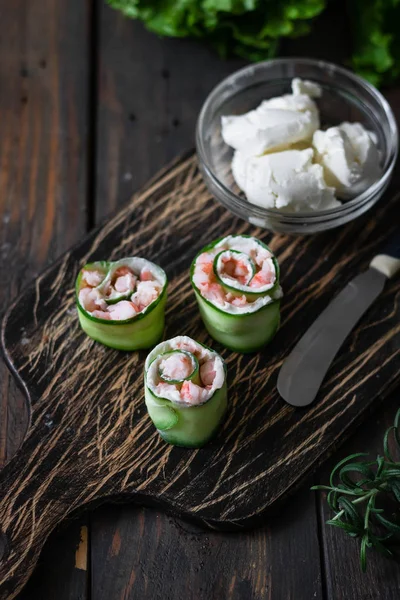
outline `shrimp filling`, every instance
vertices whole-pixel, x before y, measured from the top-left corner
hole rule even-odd
[[[219,273],[220,280],[225,283],[239,289],[243,286],[248,286],[254,277],[256,270],[254,262],[246,255],[244,253],[233,250],[225,250],[216,256],[216,268]]]
[[[277,279],[277,273],[271,252],[254,238],[241,236],[227,236],[214,246],[198,256],[195,263],[193,275],[193,282],[200,294],[206,299],[226,312],[237,313],[253,312],[283,295],[280,288],[275,286]]]
[[[120,260],[108,269],[104,268],[83,269],[78,296],[79,302],[86,312],[94,317],[105,320],[115,320],[120,321],[130,319],[143,312],[158,298],[162,291],[165,283],[165,278],[156,270],[156,266],[144,259],[138,258]]]
[[[194,355],[181,350],[177,350],[170,353],[166,353],[166,358],[160,362],[159,371],[160,379],[165,382],[173,382],[182,383],[186,380],[193,377],[196,370],[198,371],[198,363]]]
[[[202,404],[210,399],[216,390],[223,386],[225,379],[225,373],[222,359],[215,353],[199,344],[187,336],[179,336],[161,344],[155,349],[157,353],[153,358],[154,349],[149,357],[151,362],[146,375],[148,386],[155,396],[175,402],[192,405]]]

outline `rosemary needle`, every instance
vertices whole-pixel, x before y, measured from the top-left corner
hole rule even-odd
[[[312,490],[328,490],[327,501],[330,507],[335,514],[326,524],[340,528],[352,537],[360,538],[360,562],[362,570],[366,570],[367,548],[373,548],[388,557],[393,556],[391,545],[396,537],[400,537],[400,414],[400,408],[396,414],[394,424],[386,431],[383,442],[383,456],[377,456],[375,461],[366,460],[367,454],[363,453],[352,454],[338,463],[332,471],[329,485],[322,485],[312,486]],[[395,503],[395,511],[388,515],[386,506],[388,499]],[[393,456],[388,444],[393,437],[397,460]]]

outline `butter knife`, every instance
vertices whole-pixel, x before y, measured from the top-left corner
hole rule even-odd
[[[387,280],[395,275],[400,269],[400,231],[396,231],[382,253],[374,257],[368,270],[358,275],[348,283],[318,317],[302,337],[282,365],[278,376],[277,387],[280,395],[288,403],[296,407],[303,407],[312,403],[335,356],[346,338],[362,316],[382,291]]]

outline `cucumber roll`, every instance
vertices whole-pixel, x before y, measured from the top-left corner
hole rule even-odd
[[[212,337],[229,349],[242,353],[253,352],[265,345],[273,338],[279,326],[280,320],[280,300],[282,292],[279,282],[279,265],[271,250],[262,242],[254,237],[243,235],[230,235],[215,241],[203,248],[195,258],[191,267],[191,281],[205,326]]]
[[[186,447],[201,447],[215,434],[227,407],[226,365],[219,354],[186,336],[179,336],[156,345],[147,358],[145,364],[145,400],[148,412],[156,428],[165,441],[174,445]]]
[[[76,281],[76,301],[81,328],[93,339],[115,349],[129,351],[148,348],[160,341],[164,328],[164,313],[167,296],[167,278],[165,272],[157,265],[143,258],[131,257],[112,262],[101,261],[87,264],[81,269]]]

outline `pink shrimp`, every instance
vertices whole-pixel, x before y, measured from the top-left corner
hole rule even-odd
[[[209,275],[211,274],[213,270],[213,266],[212,262],[208,262],[210,263],[203,263],[201,266],[201,271],[206,274]]]
[[[85,282],[87,286],[92,287],[96,287],[101,283],[104,278],[104,274],[101,272],[97,270],[84,270],[82,280],[84,284]]]
[[[234,277],[235,268],[236,264],[234,259],[232,258],[227,257],[223,256],[222,258],[223,268],[223,273],[224,273],[231,277]]]
[[[93,317],[94,317],[105,320],[110,320],[113,318],[109,312],[99,310],[95,310],[91,313]]]
[[[194,284],[201,289],[208,284],[215,283],[215,278],[213,270],[212,256],[204,252],[199,258],[196,264],[193,277]],[[199,261],[200,257],[203,260]]]
[[[185,350],[194,354],[198,353],[198,348],[196,344],[191,341],[193,340],[188,340],[190,341],[180,341],[176,343],[176,348],[178,349]]]
[[[206,391],[199,386],[190,381],[185,381],[182,386],[180,391],[180,395],[182,399],[191,404],[197,404],[201,403],[205,392]]]
[[[151,281],[142,281],[138,283],[136,291],[131,298],[132,302],[140,307],[140,311],[144,309],[158,297],[160,292],[160,286],[157,282]]]
[[[121,275],[115,280],[114,287],[116,291],[120,293],[129,292],[129,291],[133,292],[134,288],[135,288],[136,278],[132,273],[128,273],[124,275]]]
[[[89,312],[99,309],[103,310],[107,308],[107,305],[103,298],[98,290],[90,287],[85,287],[80,290],[79,295],[79,301],[83,308]]]
[[[206,252],[205,252],[198,256],[196,263],[197,264],[201,265],[207,263],[211,263],[212,265],[213,260],[213,256],[210,254]]]
[[[247,303],[247,299],[245,295],[241,295],[243,296],[238,296],[234,297],[231,301],[231,304],[234,306],[242,307],[246,305]]]
[[[224,304],[225,302],[225,296],[224,291],[221,285],[217,283],[213,283],[206,286],[205,285],[204,291],[207,298],[212,301],[216,302],[220,304]]]
[[[269,251],[264,248],[259,247],[256,252],[255,259],[256,264],[261,267],[267,260],[267,259],[271,257],[271,253]]]
[[[249,265],[244,261],[239,259],[223,257],[222,259],[223,265],[223,273],[242,284],[246,284],[248,279],[249,273]]]
[[[264,286],[273,282],[274,278],[274,274],[272,272],[264,270],[261,270],[254,276],[250,283],[250,287],[255,288],[259,288]]]
[[[159,383],[158,383],[155,389],[157,396],[162,397],[168,397],[168,395],[171,389],[171,384],[161,382]]]
[[[118,277],[130,274],[132,274],[132,272],[130,268],[126,266],[120,266],[114,273],[114,278],[118,278]]]
[[[207,360],[200,368],[200,375],[202,382],[205,386],[211,386],[214,380],[216,374],[215,369],[215,364],[214,360]]]
[[[193,277],[193,280],[196,286],[200,288],[205,285],[209,284],[209,276],[205,273],[203,272],[202,268],[200,268],[196,267]]]
[[[133,305],[134,303],[124,300],[112,305],[110,305],[107,310],[111,315],[111,320],[126,320],[132,318],[136,315],[136,311]]]
[[[140,307],[136,303],[132,301],[132,299],[131,297],[130,303],[136,312],[139,313],[141,311]]]
[[[245,262],[242,260],[238,260],[236,263],[234,274],[236,278],[242,278],[247,279],[247,278],[249,274],[249,265]]]
[[[190,375],[192,371],[192,365],[190,360],[187,356],[180,354],[173,354],[166,359],[161,361],[160,365],[160,369],[162,373],[164,378],[167,377],[174,380],[180,380],[184,379]]]
[[[143,281],[153,281],[154,279],[154,278],[151,272],[147,267],[143,267],[140,273],[140,280]]]

